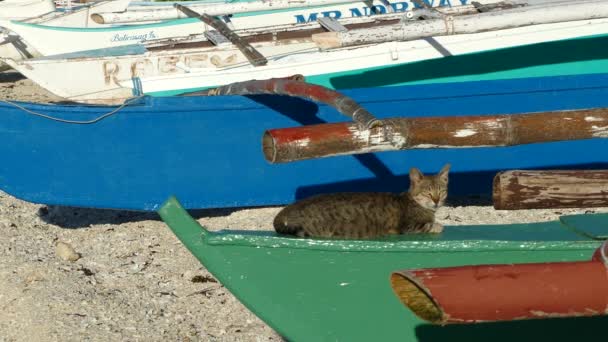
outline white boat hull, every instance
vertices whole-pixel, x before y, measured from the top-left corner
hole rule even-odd
[[[195,19],[184,19],[175,21],[145,25],[113,27],[100,29],[78,29],[30,25],[31,23],[4,22],[0,21],[0,27],[4,27],[21,37],[22,42],[34,56],[43,56],[95,49],[107,48],[128,45],[154,39],[159,39],[200,34],[209,29],[206,25]],[[370,14],[370,7],[363,2],[354,2],[350,4],[324,6],[320,8],[291,10],[262,14],[237,17],[230,19],[235,29],[263,27],[271,25],[286,25],[316,21],[316,18],[324,16],[347,18],[368,15]],[[404,1],[393,1],[388,8],[397,12],[401,12],[414,7],[411,3]],[[18,51],[7,52],[7,49],[15,49],[9,45],[0,45],[0,57],[12,56],[12,58],[23,54]],[[379,0],[374,0],[373,5],[380,14],[388,11],[386,6]],[[66,26],[72,26],[65,22],[53,21],[44,21],[43,25]],[[481,3],[493,3],[500,0],[480,0]],[[458,0],[459,4],[468,2],[468,0]],[[446,4],[442,1],[434,1],[438,4]],[[96,7],[90,11],[101,9]]]
[[[608,19],[590,20],[532,26],[472,34],[435,37],[431,40],[418,40],[403,42],[393,42],[320,52],[308,41],[284,45],[258,44],[258,48],[270,60],[266,66],[254,67],[247,62],[239,51],[232,48],[216,48],[174,52],[149,52],[145,54],[98,58],[45,58],[12,63],[15,68],[29,78],[59,96],[75,101],[105,103],[120,102],[132,95],[136,77],[141,81],[141,91],[149,94],[206,88],[252,79],[262,79],[300,74],[310,77],[319,75],[340,73],[349,74],[363,69],[387,67],[450,56],[454,56],[552,41],[579,38],[608,33]]]

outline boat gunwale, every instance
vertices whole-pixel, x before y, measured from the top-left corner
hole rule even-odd
[[[383,240],[343,240],[303,239],[274,236],[249,236],[238,234],[222,232],[223,233],[212,233],[207,237],[202,237],[203,244],[211,246],[232,246],[258,248],[281,248],[315,250],[331,252],[347,252],[418,253],[471,252],[485,252],[501,250],[501,252],[516,251],[539,252],[573,250],[587,250],[595,248],[601,245],[601,241],[594,240],[530,241],[484,240],[403,240],[399,241]]]
[[[354,96],[359,104],[369,103],[399,101],[420,101],[495,96],[507,96],[523,94],[552,93],[566,91],[579,91],[604,89],[608,88],[605,82],[608,77],[608,73],[592,74],[551,76],[543,76],[521,79],[466,81],[446,83],[437,83],[375,88],[357,88],[341,90],[345,95]],[[244,96],[234,95],[185,97],[178,95],[159,97],[145,94],[141,99],[125,107],[144,110],[148,114],[155,114],[149,112],[150,107],[158,106],[170,108],[172,113],[179,112],[228,110],[241,109],[257,109],[267,107]],[[81,103],[32,102],[6,99],[0,101],[0,110],[19,110],[16,105],[29,109],[42,108],[54,111],[74,110],[78,109],[85,112],[80,114],[97,114],[98,110],[114,109],[122,105],[112,105]],[[186,101],[201,104],[200,97],[211,103],[205,103],[206,107],[202,108],[183,107],[175,108],[173,103]],[[577,79],[584,79],[585,83],[573,88],[570,82]],[[498,83],[502,84],[500,92],[485,85]],[[449,94],[437,95],[437,92],[444,91],[449,88]],[[473,114],[460,113],[452,116],[464,116]],[[429,116],[442,116],[445,114],[437,113]],[[577,107],[573,110],[585,109],[589,107]],[[466,84],[468,87],[459,87],[459,84]],[[411,89],[416,89],[413,93],[407,91]],[[230,97],[230,103],[224,102]],[[319,102],[320,107],[327,106]],[[486,113],[490,115],[497,113]]]
[[[512,240],[484,239],[464,240],[460,239],[448,240],[437,240],[441,235],[424,234],[403,236],[384,239],[372,240],[305,239],[280,236],[268,231],[241,231],[236,233],[226,230],[210,232],[191,216],[176,198],[172,196],[161,206],[158,212],[166,223],[189,249],[201,249],[205,246],[216,247],[248,247],[258,249],[274,249],[278,248],[316,250],[330,252],[393,252],[432,253],[453,252],[518,251],[538,252],[572,250],[585,250],[594,249],[601,245],[602,241],[589,239],[563,224],[563,232],[569,235],[569,239],[555,240]],[[410,240],[418,236],[425,238],[421,240]],[[536,222],[535,225],[550,224],[546,222]],[[444,232],[451,228],[447,226]],[[607,216],[607,214],[595,214]]]

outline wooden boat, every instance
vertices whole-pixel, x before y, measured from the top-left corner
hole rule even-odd
[[[354,47],[319,51],[311,41],[311,34],[322,30],[317,23],[242,31],[242,36],[269,61],[263,66],[252,65],[234,44],[213,46],[207,41],[148,45],[150,50],[143,53],[102,50],[84,52],[80,54],[57,55],[21,61],[5,60],[11,66],[52,93],[71,101],[95,103],[112,103],[121,102],[132,94],[135,86],[146,94],[157,96],[173,95],[247,80],[289,76],[295,73],[305,75],[308,82],[338,89],[473,80],[484,80],[536,76],[600,73],[605,70],[608,54],[603,42],[608,38],[608,18],[537,25],[463,35],[451,35],[432,38],[432,43],[425,39],[364,45]],[[399,21],[397,14],[347,20],[342,21],[346,27],[381,27]]]
[[[90,17],[91,14],[105,11],[110,12],[124,11],[130,0],[117,0],[95,4],[90,8],[78,9],[62,15],[54,14],[37,18],[33,18],[23,22],[9,21],[0,21],[0,26],[11,31],[15,35],[19,36],[19,42],[26,47],[31,56],[43,56],[128,45],[154,39],[163,39],[204,33],[207,29],[195,18],[165,21],[146,24],[111,26],[94,22]],[[311,14],[301,7],[287,11],[271,11],[251,13],[246,13],[230,19],[231,24],[236,28],[244,29],[274,25],[296,24],[302,16],[301,22],[315,21],[319,14]],[[326,12],[328,16],[336,11],[343,12],[342,17],[367,16],[374,14],[369,8],[381,8],[386,9],[380,0],[376,0],[368,5],[362,2],[354,1],[340,5],[329,5],[313,10]],[[15,52],[13,46],[0,44],[0,57],[8,57],[18,60],[23,59],[27,54]],[[395,6],[395,12],[404,12],[407,7],[404,1]],[[494,2],[497,0],[486,0],[485,2]],[[346,0],[334,0],[342,3]],[[269,2],[264,3],[268,5],[273,5]]]
[[[389,279],[394,270],[505,263],[513,264],[539,262],[588,261],[607,234],[608,214],[562,216],[559,221],[525,224],[468,226],[448,226],[440,235],[416,234],[376,240],[349,240],[303,239],[278,236],[272,232],[227,230],[212,233],[202,227],[183,209],[175,198],[170,198],[158,211],[162,218],[190,252],[230,291],[247,307],[286,339],[296,341],[374,341],[379,339],[389,341],[512,341],[516,339],[563,341],[574,339],[590,340],[605,330],[608,317],[535,320],[495,323],[461,324],[443,327],[428,324],[402,305],[392,289]]]
[[[284,204],[319,193],[346,191],[378,191],[401,192],[407,188],[409,168],[415,166],[427,173],[437,172],[447,161],[452,164],[450,190],[451,197],[474,194],[491,196],[493,178],[497,171],[508,169],[608,169],[608,140],[602,138],[493,148],[412,150],[319,159],[272,165],[265,160],[259,143],[266,129],[331,122],[342,122],[348,119],[329,106],[289,96],[261,96],[234,96],[150,97],[136,98],[122,107],[110,106],[0,102],[0,139],[4,142],[0,147],[4,162],[0,164],[0,189],[12,195],[31,202],[57,205],[144,210],[156,210],[170,194],[178,195],[187,208],[235,207]],[[355,89],[343,92],[379,118],[396,117],[429,117],[519,113],[608,107],[608,74],[599,74],[505,80]],[[92,120],[110,112],[103,120],[84,124],[67,123],[36,116],[31,112],[80,122]]]

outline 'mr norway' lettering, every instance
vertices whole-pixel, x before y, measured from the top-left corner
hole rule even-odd
[[[304,23],[317,21],[318,17],[328,17],[336,19],[342,18],[344,15],[342,11],[338,10],[329,10],[331,11],[313,12],[306,14],[299,14],[295,15],[296,23]],[[359,8],[350,8],[346,16],[355,17],[367,16],[387,13],[387,8],[383,5],[378,4],[373,6],[366,6]],[[430,6],[452,6],[452,1],[460,5],[466,5],[469,0],[422,0]],[[390,4],[390,6],[393,10],[393,12],[404,12],[408,10],[411,5],[415,8],[421,8],[419,4],[411,4],[408,2],[395,2]]]

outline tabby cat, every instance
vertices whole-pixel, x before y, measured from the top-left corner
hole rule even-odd
[[[443,226],[435,222],[435,210],[443,205],[447,196],[448,176],[450,165],[446,164],[437,175],[425,176],[416,168],[410,169],[410,191],[401,194],[383,193],[341,193],[317,195],[294,203],[281,210],[275,218],[273,224],[276,231],[281,234],[287,234],[302,237],[313,237],[359,239],[380,237],[393,234],[416,233],[439,233],[443,230]]]

